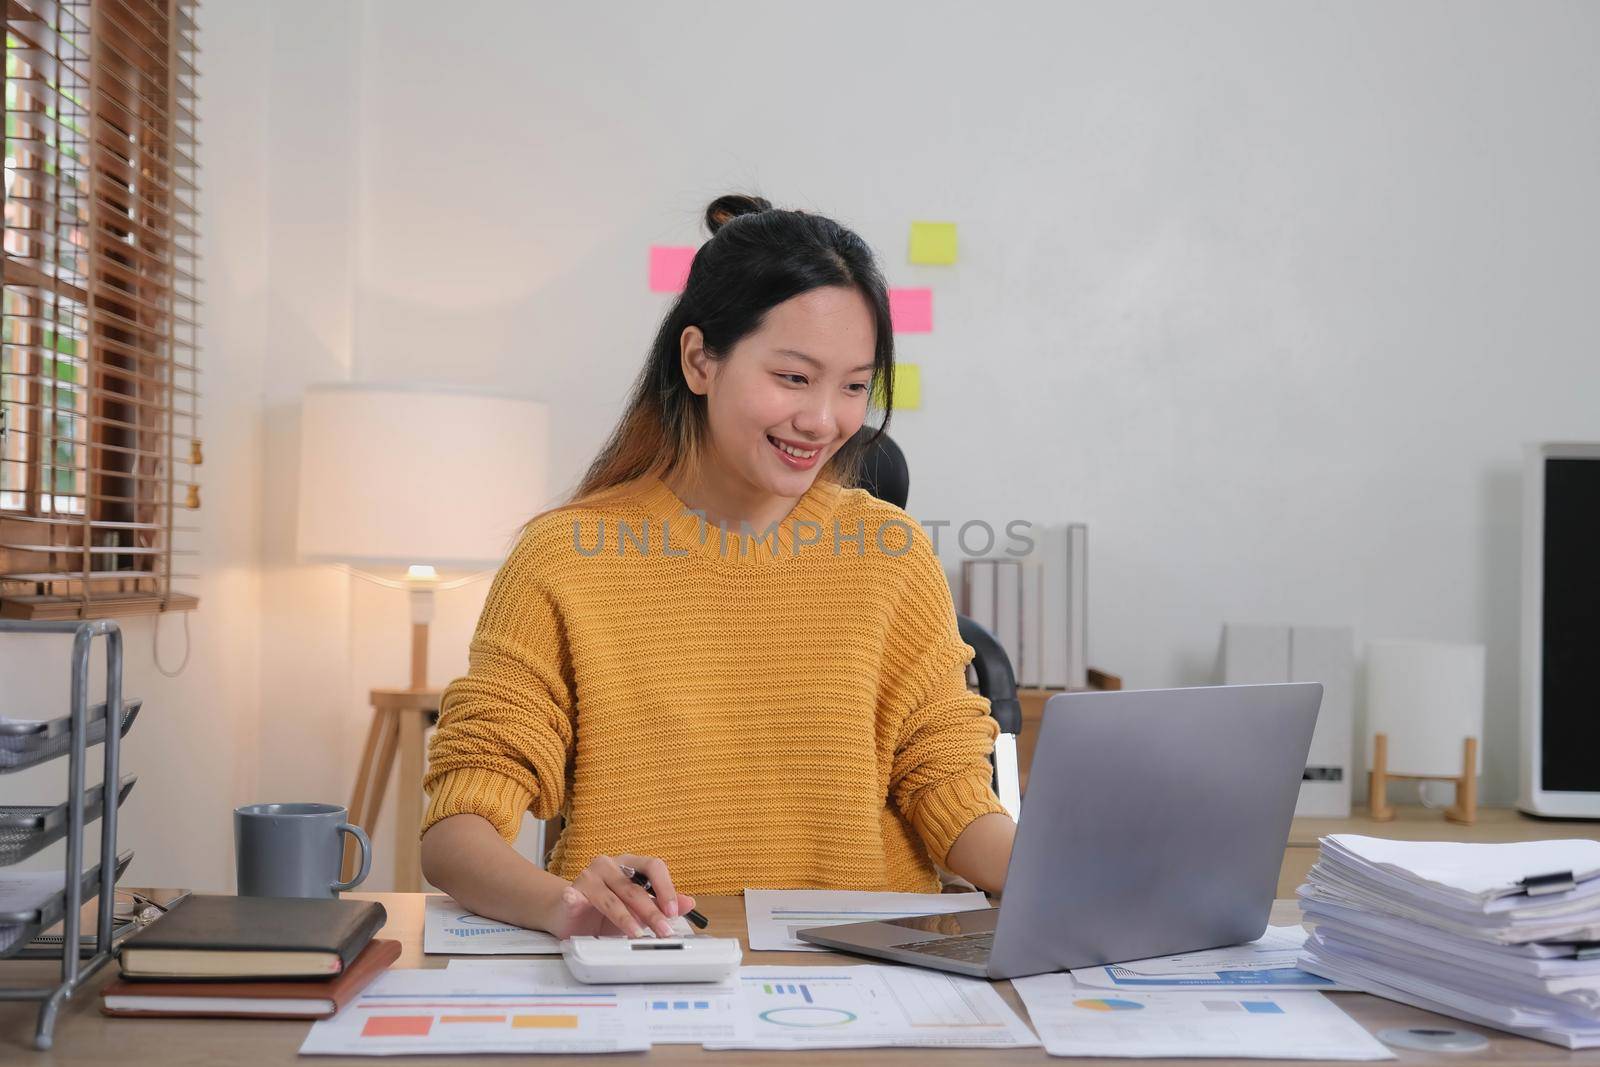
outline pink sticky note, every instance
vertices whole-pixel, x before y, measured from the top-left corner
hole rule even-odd
[[[684,290],[696,249],[691,247],[652,246],[649,251],[649,287],[652,292],[680,292]]]
[[[932,290],[927,288],[910,289],[889,289],[889,301],[892,326],[895,333],[916,333],[932,331]]]

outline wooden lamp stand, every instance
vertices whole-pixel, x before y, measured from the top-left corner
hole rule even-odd
[[[410,593],[412,613],[411,685],[404,689],[374,689],[369,692],[373,712],[349,808],[349,822],[372,834],[399,750],[400,773],[394,843],[394,891],[413,892],[422,890],[419,832],[423,816],[423,742],[426,729],[437,716],[442,691],[427,687],[428,636],[438,578],[431,576],[413,576]],[[347,882],[354,874],[359,854],[347,838],[342,876]]]
[[[1441,781],[1454,783],[1456,787],[1456,803],[1445,811],[1444,816],[1449,821],[1470,825],[1475,823],[1477,811],[1477,761],[1478,739],[1470,736],[1465,738],[1463,748],[1463,768],[1461,776],[1419,775],[1391,773],[1387,767],[1387,733],[1379,732],[1374,735],[1374,755],[1369,784],[1369,817],[1376,821],[1390,821],[1396,817],[1395,809],[1387,802],[1387,784],[1395,780],[1418,781]]]

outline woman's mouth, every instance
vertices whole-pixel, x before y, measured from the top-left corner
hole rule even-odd
[[[806,449],[788,443],[767,435],[767,440],[782,461],[793,469],[802,470],[808,469],[815,464],[821,452],[821,448]]]

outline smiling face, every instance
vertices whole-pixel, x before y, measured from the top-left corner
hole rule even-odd
[[[683,369],[691,390],[707,398],[714,476],[724,482],[724,491],[749,503],[762,495],[792,500],[804,495],[828,460],[864,425],[876,342],[874,319],[866,299],[854,288],[831,286],[809,291],[770,308],[760,328],[745,336],[719,361],[707,357],[699,327],[687,327],[681,340]]]

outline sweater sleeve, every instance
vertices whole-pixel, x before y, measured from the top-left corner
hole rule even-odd
[[[500,570],[488,594],[470,646],[468,673],[450,684],[443,693],[438,728],[431,741],[423,785],[431,797],[421,831],[450,816],[469,812],[486,818],[507,841],[516,839],[524,810],[546,820],[560,811],[565,797],[566,772],[574,742],[576,720],[569,652],[560,614],[541,576],[539,538],[529,529]]]
[[[967,690],[965,669],[975,652],[961,640],[947,581],[925,533],[917,527],[903,561],[908,573],[886,642],[885,711],[899,724],[890,777],[890,799],[922,838],[935,862],[944,865],[951,845],[975,818],[1004,809],[991,789],[992,769],[988,759],[999,731],[985,698]]]

